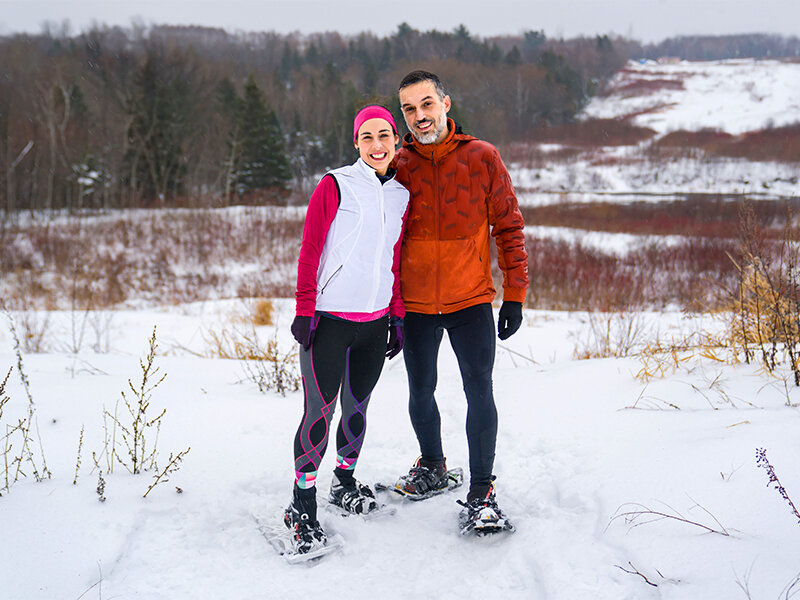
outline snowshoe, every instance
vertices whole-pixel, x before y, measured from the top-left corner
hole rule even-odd
[[[298,552],[295,537],[292,530],[277,522],[277,519],[265,519],[254,515],[259,531],[276,551],[290,564],[313,563],[324,556],[340,549],[344,544],[343,538],[338,534],[330,537],[326,536],[325,543],[305,552]]]
[[[288,539],[292,543],[288,546],[278,535],[268,539],[278,551],[286,557],[304,555],[306,560],[320,556],[330,551],[326,550],[328,539],[317,518],[316,488],[302,489],[295,485],[293,489],[293,496],[292,501],[285,511],[283,517],[284,525],[290,534]]]
[[[444,461],[437,463],[425,463],[422,459],[418,459],[407,475],[401,476],[393,486],[385,484],[376,484],[376,490],[381,491],[389,490],[413,501],[423,500],[460,487],[463,483],[463,470],[459,467],[448,470]]]
[[[360,515],[367,519],[377,516],[389,514],[394,514],[395,511],[378,502],[369,486],[362,483],[352,477],[343,481],[335,476],[332,483],[328,499],[332,508],[344,516],[355,515]]]
[[[458,499],[457,503],[463,507],[459,514],[459,527],[462,535],[473,534],[480,536],[506,531],[513,532],[516,528],[506,517],[497,504],[495,494],[494,485],[490,483],[487,491],[472,498],[465,502]]]

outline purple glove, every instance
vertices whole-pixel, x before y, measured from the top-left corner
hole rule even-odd
[[[291,332],[293,336],[306,352],[311,346],[313,342],[318,321],[317,317],[300,316],[296,316],[291,325]]]
[[[386,358],[390,359],[394,358],[402,350],[404,339],[403,319],[399,317],[390,317],[389,334],[389,340],[387,346]]]

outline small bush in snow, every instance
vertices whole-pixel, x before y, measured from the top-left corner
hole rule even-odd
[[[155,364],[157,346],[155,327],[148,343],[148,350],[144,359],[140,359],[141,378],[135,385],[129,378],[128,382],[129,394],[122,390],[121,395],[126,410],[121,412],[118,401],[113,412],[104,411],[105,436],[103,453],[107,464],[106,474],[113,474],[114,467],[117,462],[132,474],[138,474],[144,471],[156,470],[155,481],[147,489],[145,496],[159,483],[168,481],[169,475],[178,470],[183,459],[190,449],[179,452],[175,457],[171,452],[166,466],[160,473],[157,462],[158,454],[158,441],[162,420],[166,413],[166,408],[153,417],[150,404],[153,390],[161,384],[166,377]],[[105,501],[105,483],[96,453],[92,453],[95,465],[99,472],[97,492],[100,501]],[[109,420],[111,425],[109,432],[108,424]]]
[[[155,468],[158,438],[162,419],[166,412],[166,408],[155,416],[151,416],[150,403],[153,390],[162,383],[167,374],[159,375],[160,369],[154,365],[157,347],[155,327],[149,341],[149,347],[146,357],[140,360],[141,380],[135,385],[129,378],[128,385],[131,395],[122,390],[121,395],[127,414],[120,414],[118,401],[113,414],[106,410],[104,416],[111,420],[112,427],[111,436],[106,435],[105,444],[105,452],[108,463],[107,473],[112,473],[116,461],[133,474]],[[149,440],[149,431],[154,429],[154,438]],[[116,439],[118,431],[121,441]],[[123,453],[119,451],[120,447],[124,448]]]
[[[254,325],[258,326],[273,325],[273,319],[274,305],[269,299],[259,298],[253,304],[251,317]]]
[[[584,335],[578,339],[573,355],[579,359],[603,358],[612,357],[626,357],[641,349],[646,343],[645,337],[648,332],[644,316],[639,312],[618,312],[620,313],[603,315],[594,313],[589,313],[587,321],[588,326],[584,331]]]
[[[51,473],[48,469],[38,431],[35,405],[30,390],[29,382],[24,367],[20,341],[16,331],[15,323],[10,313],[6,311],[17,360],[17,369],[21,383],[27,395],[28,403],[23,417],[3,420],[5,408],[10,400],[5,389],[13,367],[7,373],[0,386],[0,427],[2,427],[0,441],[0,476],[0,489],[7,491],[22,477],[26,477],[28,468],[37,482],[51,478]]]
[[[242,366],[248,379],[256,384],[260,392],[274,391],[282,395],[300,389],[301,379],[297,364],[297,353],[293,350],[284,353],[279,347],[276,334],[264,344],[259,339],[255,328],[251,326],[247,332],[231,327],[218,330],[211,330],[207,333],[206,340],[211,356],[242,361]]]
[[[739,257],[731,259],[737,269],[738,279],[735,287],[730,293],[733,303],[727,330],[730,345],[742,353],[746,362],[758,357],[768,372],[773,374],[783,359],[787,358],[796,386],[800,386],[800,248],[797,243],[797,235],[792,226],[793,219],[790,213],[781,243],[771,242],[765,238],[762,228],[758,225],[752,206],[745,202],[741,209],[740,238],[741,249]]]
[[[766,451],[764,448],[756,449],[756,461],[758,466],[765,469],[768,474],[768,487],[771,485],[777,490],[780,495],[789,505],[793,513],[800,524],[800,513],[796,507],[776,475],[773,467],[768,460],[766,455]]]

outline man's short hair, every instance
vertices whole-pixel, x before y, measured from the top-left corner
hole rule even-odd
[[[433,84],[440,99],[443,100],[446,94],[446,91],[442,82],[436,74],[422,70],[416,70],[407,74],[402,80],[398,88],[398,92],[408,86],[418,83],[428,81]]]

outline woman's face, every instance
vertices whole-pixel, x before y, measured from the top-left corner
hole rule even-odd
[[[385,175],[389,165],[394,157],[396,146],[399,142],[399,138],[394,132],[389,122],[381,118],[373,118],[364,122],[359,128],[355,147],[359,152],[362,159],[380,175]]]

